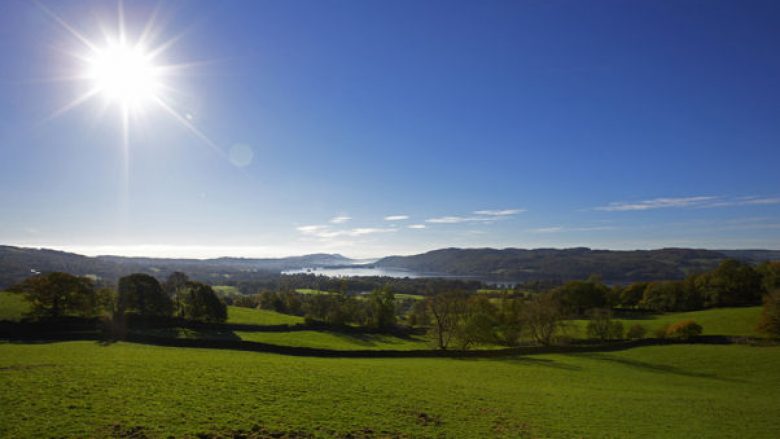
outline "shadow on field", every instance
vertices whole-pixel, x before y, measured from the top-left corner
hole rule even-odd
[[[632,359],[622,358],[596,353],[585,353],[578,356],[597,360],[611,362],[650,372],[675,375],[686,377],[710,379],[727,382],[745,382],[744,380],[721,377],[715,374],[690,371],[673,366],[650,363]]]

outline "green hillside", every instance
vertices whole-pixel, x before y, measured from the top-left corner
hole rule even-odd
[[[236,430],[265,429],[268,433],[301,432],[323,438],[381,432],[406,437],[679,437],[738,437],[771,438],[780,428],[780,412],[776,389],[780,387],[780,348],[690,345],[642,348],[607,354],[542,355],[491,360],[418,359],[328,359],[201,349],[167,348],[120,343],[103,346],[92,341],[42,344],[0,344],[0,437],[97,437],[114,436],[183,437],[206,433],[231,434]]]

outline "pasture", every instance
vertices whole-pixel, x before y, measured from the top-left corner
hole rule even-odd
[[[317,437],[397,435],[403,437],[773,437],[780,428],[780,410],[776,392],[780,385],[780,347],[685,345],[639,348],[615,353],[525,356],[501,359],[460,360],[450,359],[331,359],[216,350],[155,347],[127,343],[63,342],[43,344],[0,344],[0,437],[92,437],[130,435],[156,437],[191,437],[205,433],[228,435],[239,430],[310,434]]]

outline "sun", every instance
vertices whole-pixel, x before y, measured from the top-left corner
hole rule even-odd
[[[131,110],[141,110],[145,106],[159,98],[162,78],[159,67],[155,65],[152,55],[139,46],[133,46],[120,42],[113,42],[108,44],[103,48],[96,49],[86,61],[86,78],[93,83],[93,90],[110,101]]]

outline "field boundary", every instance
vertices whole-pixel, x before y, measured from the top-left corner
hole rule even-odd
[[[107,337],[106,334],[94,331],[71,331],[73,332],[0,333],[0,340],[12,343],[46,343],[68,341],[93,341],[105,344],[109,344],[120,341],[166,347],[230,350],[276,354],[305,357],[346,358],[491,358],[528,355],[603,352],[621,351],[639,347],[687,344],[698,344],[719,345],[742,344],[756,346],[778,346],[779,340],[752,337],[739,337],[712,335],[694,337],[686,340],[649,338],[636,340],[627,340],[604,343],[576,344],[541,346],[525,346],[501,349],[479,350],[436,350],[432,349],[416,350],[340,350],[306,347],[300,347],[241,340],[172,338],[145,334],[129,333],[120,338]]]

